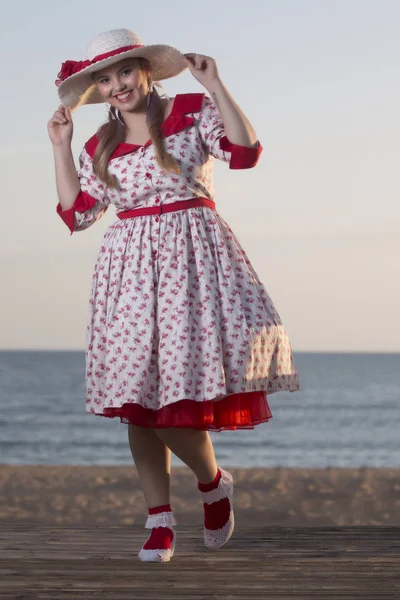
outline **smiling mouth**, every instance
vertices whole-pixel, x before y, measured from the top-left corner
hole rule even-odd
[[[132,90],[128,92],[124,92],[123,94],[116,95],[115,98],[120,101],[123,102],[127,101],[131,96],[133,92],[133,90]]]

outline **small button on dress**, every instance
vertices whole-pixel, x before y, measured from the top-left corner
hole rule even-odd
[[[86,336],[86,409],[89,413],[147,427],[185,427],[213,430],[251,428],[272,418],[267,396],[280,391],[298,391],[300,387],[289,338],[275,306],[234,232],[216,209],[205,205],[156,214],[144,214],[118,220],[105,229],[94,266],[88,309]],[[109,188],[93,171],[93,156],[99,141],[95,134],[81,152],[78,172],[81,188],[72,208],[64,212],[57,204],[57,212],[72,234],[88,229],[113,205],[117,213],[186,202],[195,198],[206,198],[215,202],[213,167],[215,158],[226,162],[231,170],[254,168],[262,151],[261,143],[249,148],[233,144],[228,140],[216,105],[204,94],[180,94],[175,97],[171,114],[160,127],[167,149],[181,165],[179,174],[163,171],[156,161],[151,140],[144,147],[121,142],[110,157],[108,168],[120,184],[119,190]]]

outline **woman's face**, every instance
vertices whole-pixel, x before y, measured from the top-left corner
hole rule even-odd
[[[131,58],[122,60],[110,66],[95,72],[93,78],[101,95],[107,103],[123,111],[134,111],[143,104],[148,92],[148,74],[140,68],[139,61]]]

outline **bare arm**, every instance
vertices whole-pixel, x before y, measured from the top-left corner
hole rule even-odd
[[[59,201],[56,207],[56,212],[67,226],[72,234],[76,231],[81,231],[87,229],[103,216],[108,208],[110,201],[105,184],[94,174],[92,160],[84,147],[79,158],[79,169],[76,170],[71,149],[73,126],[70,109],[60,106],[48,123],[48,131],[53,147],[56,177],[56,184]]]
[[[70,108],[65,109],[61,104],[48,123],[48,131],[50,139],[53,145],[56,177],[56,184],[59,201],[63,210],[67,210],[71,208],[80,190],[80,182],[75,166],[71,148],[71,143],[73,131],[73,125]]]
[[[220,78],[216,62],[213,58],[207,56],[196,54],[185,54],[184,63],[189,69],[194,77],[207,89],[211,97],[217,106],[223,122],[226,135],[230,142],[241,146],[254,147],[257,145],[257,134],[247,118],[232,97]]]
[[[236,103],[227,89],[220,79],[218,79],[207,85],[207,89],[211,97],[217,106],[223,122],[226,135],[231,143],[243,146],[252,147],[256,145],[257,141],[257,134],[247,118],[240,108]]]
[[[71,208],[80,190],[80,183],[72,154],[71,147],[55,146],[53,148],[54,154],[57,194],[58,192],[58,198],[63,210],[67,210]]]

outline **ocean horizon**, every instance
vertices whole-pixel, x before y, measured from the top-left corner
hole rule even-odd
[[[267,396],[274,418],[252,430],[211,432],[218,461],[222,466],[241,467],[291,467],[308,468],[343,467],[400,467],[399,423],[400,391],[400,353],[372,352],[293,352],[302,388],[300,392],[280,392]],[[85,409],[85,352],[81,350],[41,350],[0,350],[0,462],[4,464],[103,465],[133,464],[128,442],[126,424],[87,413]],[[173,456],[172,465],[181,466],[181,461]]]

